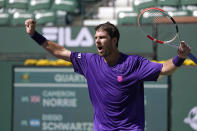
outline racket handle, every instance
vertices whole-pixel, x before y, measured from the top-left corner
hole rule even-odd
[[[189,53],[188,56],[191,60],[197,64],[197,58],[191,53]]]

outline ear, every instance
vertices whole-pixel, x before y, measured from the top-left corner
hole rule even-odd
[[[117,38],[115,37],[114,36],[112,40],[114,45],[115,47],[117,43]]]

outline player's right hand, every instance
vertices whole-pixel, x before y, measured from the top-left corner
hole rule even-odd
[[[35,31],[36,21],[32,19],[27,19],[25,22],[26,30],[27,34],[31,35],[32,36],[33,35]]]

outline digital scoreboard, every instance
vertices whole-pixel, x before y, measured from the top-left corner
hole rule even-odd
[[[13,102],[12,125],[12,131],[79,131],[93,131],[93,111],[90,100],[87,87],[86,80],[83,76],[73,72],[75,71],[70,67],[31,67],[15,66],[13,69]],[[167,131],[167,92],[168,88],[167,81],[167,77],[163,77],[162,79],[157,82],[145,82],[144,86],[145,96],[145,103],[146,125],[146,131],[152,131],[156,130],[163,131]]]

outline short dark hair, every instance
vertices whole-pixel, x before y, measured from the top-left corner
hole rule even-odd
[[[118,47],[118,43],[120,36],[119,29],[118,31],[117,27],[109,22],[105,22],[107,23],[99,24],[99,25],[95,27],[95,31],[97,31],[101,29],[102,30],[106,31],[109,35],[112,39],[113,38],[116,37],[117,39],[116,47]]]

